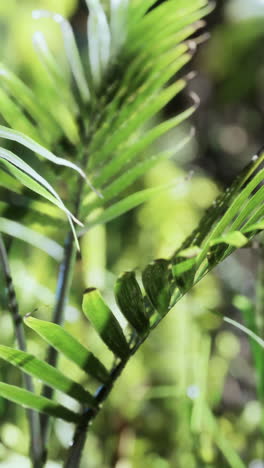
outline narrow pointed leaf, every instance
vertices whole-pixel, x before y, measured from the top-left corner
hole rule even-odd
[[[73,219],[77,224],[82,225],[75,217],[65,206],[60,197],[49,183],[33,169],[27,164],[13,153],[0,147],[0,160],[8,169],[20,182],[31,190],[39,194],[50,201],[57,206],[66,213],[69,222],[76,242],[77,248],[79,247],[78,241],[73,223]]]
[[[17,131],[0,125],[0,138],[4,138],[13,141],[15,141],[26,147],[32,151],[36,153],[55,164],[60,165],[71,168],[76,171],[85,179],[87,179],[85,174],[83,170],[75,164],[63,158],[58,157],[50,151],[26,135],[22,133]]]
[[[127,34],[128,24],[128,14],[129,0],[110,0],[110,20],[111,42],[111,54],[114,59],[117,57],[120,50],[125,42]]]
[[[40,396],[16,386],[0,382],[0,396],[17,404],[21,406],[41,412],[47,414],[52,417],[59,418],[72,423],[78,423],[80,419],[80,416],[67,408],[47,398]]]
[[[72,92],[69,81],[64,69],[62,69],[58,62],[51,52],[46,41],[44,34],[40,31],[36,31],[33,36],[33,44],[39,58],[47,72],[53,84],[56,88],[57,93],[63,98],[65,98],[72,112],[76,114],[78,110],[77,104]]]
[[[65,206],[60,197],[54,189],[49,183],[49,182],[40,175],[34,169],[13,153],[0,147],[0,161],[5,164],[6,164],[9,170],[25,185],[30,189],[43,196],[63,210],[69,218],[71,218],[80,225],[81,224],[69,211]]]
[[[69,333],[58,325],[51,322],[40,320],[33,317],[26,317],[25,320],[26,325],[33,329],[37,333],[47,342],[59,352],[73,362],[85,372],[103,383],[107,382],[109,376],[108,372],[100,361]]]
[[[88,37],[89,57],[92,76],[96,87],[100,86],[102,80],[109,64],[110,58],[110,52],[111,38],[110,31],[105,12],[99,0],[85,0],[89,9],[88,26]]]
[[[44,382],[51,387],[64,393],[80,402],[93,406],[95,406],[94,398],[82,386],[68,378],[55,368],[45,362],[38,359],[29,353],[14,349],[6,346],[0,345],[0,358],[19,368],[24,372]]]
[[[255,223],[249,226],[245,229],[242,231],[246,233],[248,232],[260,230],[263,230],[264,228],[264,221],[259,221],[261,222]]]
[[[137,164],[118,177],[110,184],[102,190],[103,198],[98,198],[87,204],[84,200],[83,209],[84,216],[86,216],[90,213],[96,208],[104,206],[108,202],[115,198],[136,181],[139,177],[143,175],[149,170],[153,167],[159,162],[165,159],[168,159],[173,156],[174,153],[172,151],[168,151],[150,157],[144,161]]]
[[[115,297],[118,305],[121,311],[128,321],[137,332],[138,334],[143,335],[145,334],[149,327],[149,322],[146,314],[143,295],[136,279],[134,272],[125,272],[120,276],[116,282],[115,287]]]
[[[25,115],[19,106],[0,88],[0,112],[2,116],[6,123],[12,127],[15,126],[17,130],[19,130],[34,138],[39,141],[42,138],[38,131],[36,126],[33,125],[30,121]]]
[[[13,73],[9,70],[2,64],[0,64],[0,72],[1,80],[15,99],[16,99],[34,119],[38,125],[40,133],[43,133],[45,139],[50,140],[50,135],[54,134],[54,125],[55,123],[51,114],[48,114],[42,106],[36,96],[30,88],[21,80]]]
[[[82,235],[86,232],[92,227],[99,224],[104,224],[111,221],[134,208],[149,200],[163,191],[169,188],[175,187],[175,183],[168,184],[140,191],[133,194],[107,208],[93,219],[86,224],[85,227],[78,232],[78,236]]]
[[[50,18],[54,21],[60,25],[63,37],[66,54],[69,62],[72,73],[74,77],[82,98],[86,102],[88,102],[90,98],[90,92],[85,75],[82,63],[79,52],[73,32],[72,28],[68,20],[65,19],[62,15],[54,13],[44,10],[35,10],[32,14],[34,19]]]
[[[40,249],[59,262],[63,259],[63,249],[58,243],[47,237],[17,222],[0,217],[0,232],[4,233],[28,243]]]
[[[232,231],[218,238],[213,240],[211,243],[212,246],[217,245],[223,243],[239,248],[242,247],[248,243],[248,241],[247,237],[242,234],[241,232],[237,231]]]
[[[129,348],[121,327],[119,323],[108,306],[105,303],[99,291],[94,288],[90,288],[84,293],[82,306],[84,313],[89,320],[96,331],[104,342],[112,352],[122,359],[127,359],[129,355]]]
[[[168,310],[170,302],[171,296],[172,286],[171,273],[169,269],[169,261],[162,259],[158,259],[153,262],[147,266],[144,270],[142,274],[142,280],[145,290],[150,301],[153,306],[161,315],[165,314]]]

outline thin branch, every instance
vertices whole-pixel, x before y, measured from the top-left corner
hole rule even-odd
[[[0,234],[0,261],[6,286],[7,304],[8,308],[13,320],[15,334],[19,349],[23,351],[27,349],[22,318],[20,314],[16,295],[13,282],[7,253],[2,236]],[[40,429],[40,423],[39,414],[31,410],[27,410],[28,422],[29,422],[31,446],[30,451],[33,468],[41,468],[44,464],[44,456],[43,447],[41,442]],[[24,386],[29,392],[34,392],[34,388],[32,380],[30,376],[24,373]]]
[[[105,384],[101,385],[98,389],[95,395],[95,398],[97,405],[95,409],[89,408],[84,411],[80,423],[76,427],[72,443],[69,450],[67,459],[64,465],[64,468],[79,468],[83,450],[86,440],[88,429],[92,422],[95,418],[100,410],[103,403],[106,399],[110,393],[112,389],[115,382],[122,372],[127,364],[128,360],[120,362],[117,366],[115,366],[111,373],[109,381]],[[137,345],[132,351],[130,357],[132,356],[138,347]]]
[[[74,266],[76,259],[76,247],[74,237],[71,231],[66,238],[64,246],[64,255],[63,260],[60,266],[57,284],[55,304],[52,320],[53,323],[60,325],[63,324],[65,308],[67,302],[72,281]],[[42,414],[40,417],[43,445],[46,446],[49,433],[49,415]],[[75,201],[75,206],[74,213],[76,217],[78,217],[82,194],[84,186],[84,179],[79,179],[77,185],[77,191]],[[57,350],[50,346],[47,355],[47,362],[51,365],[56,367],[57,364],[58,354]],[[51,387],[44,385],[42,395],[48,398],[52,398],[54,391]],[[83,166],[85,167],[87,162],[88,156],[85,151],[82,158]],[[87,145],[88,145],[88,138]]]
[[[257,281],[256,294],[256,316],[258,331],[259,335],[264,339],[264,315],[263,317],[264,309],[264,238],[263,241],[263,245],[261,242],[259,246],[258,267]]]
[[[68,297],[73,273],[73,266],[76,256],[76,247],[72,233],[69,233],[65,242],[64,253],[64,257],[60,267],[58,278],[54,312],[52,322],[60,325],[63,321],[64,312]],[[48,429],[49,419],[48,415],[42,414],[40,417],[43,442],[46,446],[48,435]],[[58,352],[53,347],[49,347],[47,355],[47,362],[51,365],[57,367]],[[42,394],[47,398],[52,398],[54,391],[51,387],[44,385]]]
[[[129,360],[136,352],[146,340],[151,332],[154,330],[181,298],[184,295],[210,271],[214,268],[215,265],[206,265],[200,273],[191,287],[191,285],[183,292],[177,289],[177,294],[174,295],[171,305],[166,314],[159,317],[157,319],[151,326],[145,336],[137,340],[130,352],[128,359],[119,363],[112,371],[108,382],[99,387],[95,395],[95,399],[97,403],[96,408],[92,409],[90,408],[84,411],[80,422],[77,426],[74,434],[72,443],[69,449],[68,456],[63,468],[79,468],[89,426],[90,426],[102,407],[102,405],[112,390],[115,382],[125,368]]]

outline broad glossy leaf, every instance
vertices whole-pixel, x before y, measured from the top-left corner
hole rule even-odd
[[[129,348],[121,327],[119,323],[108,306],[105,303],[99,291],[94,288],[90,288],[84,293],[82,307],[84,313],[89,320],[96,331],[104,342],[112,352],[122,359],[127,359],[129,356]]]
[[[33,329],[37,333],[46,341],[60,353],[62,353],[66,357],[73,362],[85,372],[103,383],[107,382],[109,376],[108,372],[100,361],[69,333],[57,324],[41,320],[31,317],[26,317],[25,320],[26,325]]]
[[[40,412],[45,413],[53,417],[62,419],[68,422],[74,423],[78,423],[80,419],[80,416],[67,408],[53,401],[18,387],[4,383],[0,383],[0,396],[9,400],[21,406],[35,410]]]
[[[81,385],[71,380],[55,368],[45,362],[38,359],[29,353],[14,349],[6,346],[0,345],[0,358],[19,368],[24,372],[44,382],[53,388],[60,391],[77,400],[88,405],[95,406],[95,401],[91,394],[84,389]]]

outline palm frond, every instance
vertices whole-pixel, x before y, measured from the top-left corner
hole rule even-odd
[[[141,276],[142,290],[134,272],[126,272],[117,279],[115,287],[116,302],[127,321],[131,333],[129,338],[108,306],[103,299],[99,291],[91,287],[83,295],[83,312],[99,335],[103,342],[115,356],[118,362],[109,374],[104,365],[76,340],[58,325],[28,317],[25,318],[25,323],[60,352],[90,375],[103,383],[94,396],[94,400],[86,401],[89,408],[100,404],[105,399],[128,360],[176,303],[211,270],[235,250],[247,242],[264,229],[264,193],[262,185],[264,173],[262,166],[264,159],[264,153],[260,152],[241,173],[224,193],[220,195],[207,211],[198,226],[170,259],[158,259],[146,266]],[[39,362],[35,359],[24,359],[24,355],[18,354],[9,348],[0,347],[0,357],[11,360],[12,363],[20,367],[23,372],[29,372],[59,389],[59,385],[68,395],[77,398],[87,397],[87,393],[79,394],[79,386],[70,386],[63,376],[60,383],[57,382],[58,375],[50,368],[44,376],[45,363],[40,363],[37,370],[35,364]],[[13,389],[10,395],[0,386],[0,395],[20,403],[27,395],[17,395]],[[42,412],[47,412],[47,402],[33,399],[30,405],[27,400],[27,405]],[[72,416],[65,414],[61,408],[50,414],[69,420]],[[91,419],[97,415],[97,409],[90,414]],[[85,387],[82,391],[87,392]]]

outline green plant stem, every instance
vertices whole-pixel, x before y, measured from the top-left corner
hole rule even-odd
[[[69,450],[67,459],[64,465],[64,468],[79,468],[82,454],[83,450],[86,440],[88,429],[92,422],[95,418],[100,410],[103,403],[106,399],[111,391],[115,382],[122,372],[127,364],[128,360],[120,362],[112,371],[108,382],[99,387],[95,395],[95,399],[97,403],[97,407],[94,409],[89,408],[83,412],[82,418],[80,422],[77,426],[73,437],[73,441],[71,445]],[[132,349],[130,357],[132,356],[138,347]]]
[[[64,315],[64,312],[72,280],[74,265],[76,257],[76,247],[72,233],[69,233],[66,239],[64,249],[64,257],[60,266],[57,284],[56,298],[52,323],[62,324]],[[41,423],[42,437],[44,446],[46,446],[47,440],[48,439],[49,419],[48,415],[42,414],[40,418]],[[53,347],[49,347],[47,355],[47,362],[51,365],[57,367],[58,352]],[[51,387],[44,385],[42,393],[46,398],[52,398],[54,391]]]
[[[194,285],[190,285],[183,293],[178,289],[173,298],[173,302],[167,313],[157,318],[150,328],[147,334],[143,337],[137,340],[131,351],[128,359],[119,363],[112,371],[109,381],[105,384],[99,387],[95,395],[95,398],[97,402],[97,408],[91,410],[90,408],[83,412],[81,421],[77,426],[74,434],[72,443],[69,449],[67,458],[63,468],[79,468],[82,454],[86,439],[89,427],[101,409],[104,402],[110,393],[116,380],[121,374],[125,368],[129,360],[146,340],[151,332],[151,331],[155,329],[167,314],[177,303]],[[210,272],[216,265],[210,265],[206,264],[202,266],[201,270],[195,279],[194,284],[196,284],[204,277],[206,273]],[[224,255],[224,258],[230,254],[228,251],[228,254]]]
[[[71,286],[77,251],[74,238],[72,231],[70,231],[66,237],[64,248],[64,254],[63,259],[60,265],[57,284],[55,304],[52,320],[53,323],[60,325],[63,324],[65,308]],[[84,186],[84,179],[77,180],[77,191],[75,195],[75,204],[74,213],[77,218],[79,214],[79,210]],[[46,448],[49,432],[49,416],[44,414],[40,418],[43,444]],[[49,347],[47,355],[47,362],[51,365],[57,367],[58,352],[53,347]],[[51,387],[44,385],[42,395],[48,398],[52,398],[54,391]],[[86,166],[88,157],[84,151],[82,159],[84,167]],[[45,459],[47,456],[47,448],[45,451]]]
[[[258,333],[261,338],[264,339],[264,315],[263,317],[264,309],[264,245],[261,244],[259,248],[258,272],[257,280],[256,295],[256,316]]]
[[[0,260],[6,285],[8,308],[13,319],[14,329],[19,349],[23,351],[27,349],[23,323],[19,310],[16,294],[13,282],[7,253],[2,236],[0,234]],[[43,446],[41,441],[40,426],[40,421],[39,414],[32,410],[27,410],[27,414],[30,431],[30,454],[33,468],[40,468],[44,465],[43,450]],[[34,392],[34,388],[32,380],[30,376],[24,373],[24,386],[29,392]]]

